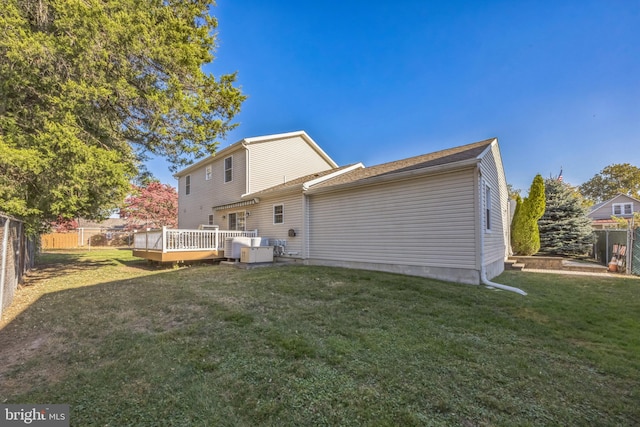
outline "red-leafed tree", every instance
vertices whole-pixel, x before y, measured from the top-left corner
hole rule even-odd
[[[60,216],[59,216],[56,222],[51,223],[51,227],[54,232],[60,233],[64,233],[76,230],[78,227],[78,222],[74,219],[66,219]]]
[[[127,228],[132,229],[161,228],[162,226],[177,227],[178,201],[178,195],[175,188],[167,184],[164,184],[157,182],[150,182],[142,186],[132,185],[132,194],[125,199],[125,205],[120,211],[121,217],[127,219]]]

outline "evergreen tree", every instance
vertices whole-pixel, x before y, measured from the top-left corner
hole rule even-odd
[[[522,255],[534,255],[540,248],[540,237],[537,223],[540,217],[544,214],[545,208],[545,187],[543,178],[538,174],[534,179],[529,190],[529,196],[522,201],[519,196],[516,199],[516,209],[513,220],[511,230],[512,249],[514,253]]]
[[[0,9],[0,185],[0,207],[5,212],[25,219],[33,230],[53,221],[78,217],[97,218],[107,216],[125,197],[140,165],[149,154],[166,158],[177,168],[215,151],[218,140],[236,125],[231,122],[245,97],[235,86],[235,74],[214,76],[204,71],[204,66],[212,62],[216,44],[216,19],[209,14],[214,0],[165,1],[130,0],[6,0]]]
[[[545,213],[538,222],[540,233],[541,250],[547,254],[574,256],[585,255],[590,249],[593,242],[593,232],[590,220],[587,215],[587,210],[582,202],[582,197],[572,189],[570,185],[555,179],[547,179],[545,183],[546,205]]]

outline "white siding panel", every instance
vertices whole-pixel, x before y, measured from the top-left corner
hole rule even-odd
[[[485,232],[485,213],[483,209],[481,213],[482,217],[481,226],[484,233],[484,263],[486,265],[505,258],[508,254],[509,225],[508,198],[508,193],[506,184],[506,180],[502,166],[499,150],[497,145],[493,145],[492,148],[483,158],[480,165],[481,176],[485,183],[489,185],[491,189],[491,232]],[[484,190],[480,185],[480,197],[484,197]]]
[[[250,155],[250,176],[249,189],[250,193],[262,190],[302,176],[330,169],[333,167],[328,163],[305,141],[299,136],[294,137],[251,144],[248,147]]]
[[[246,160],[245,149],[240,149],[230,154],[233,158],[233,181],[224,183],[224,158],[220,157],[212,158],[211,162],[203,163],[201,167],[191,172],[191,192],[187,196],[185,190],[185,176],[179,178],[179,228],[195,228],[201,224],[206,224],[208,220],[208,215],[214,213],[211,207],[238,201],[240,197],[246,190]],[[210,180],[206,180],[205,176],[206,166],[212,166],[212,175]],[[219,224],[223,229],[225,224]]]
[[[474,194],[474,169],[464,171],[352,189],[341,192],[312,195],[310,199],[310,259],[318,259],[373,263],[462,268],[473,269],[476,263],[476,246]]]
[[[258,229],[259,237],[270,239],[270,245],[273,245],[273,239],[286,240],[286,252],[292,253],[288,256],[295,258],[303,258],[303,252],[304,233],[303,224],[303,196],[300,192],[294,195],[288,195],[277,197],[261,199],[259,203],[251,206],[247,208],[251,213],[247,222],[248,229]],[[273,205],[284,205],[284,223],[280,224],[274,224],[273,219]],[[288,236],[288,229],[294,229],[296,233],[295,237]]]

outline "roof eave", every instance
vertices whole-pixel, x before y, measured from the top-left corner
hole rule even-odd
[[[446,172],[475,167],[480,163],[481,159],[479,155],[479,157],[456,162],[405,171],[394,173],[387,173],[371,177],[369,177],[341,184],[326,186],[314,189],[312,188],[306,191],[307,194],[318,194],[358,187],[378,184],[393,181],[404,180],[418,176],[427,175],[433,175]]]

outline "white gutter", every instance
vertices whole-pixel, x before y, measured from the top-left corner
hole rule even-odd
[[[491,289],[495,288],[517,293],[526,297],[527,293],[521,289],[493,282],[487,278],[484,260],[484,225],[481,220],[478,228],[480,236],[480,277],[481,283]],[[482,188],[479,188],[478,195],[479,202],[477,211],[479,216],[482,209],[482,198],[484,197]],[[479,185],[482,186],[481,172],[478,176],[480,178],[478,181]],[[477,172],[480,172],[479,168]]]

